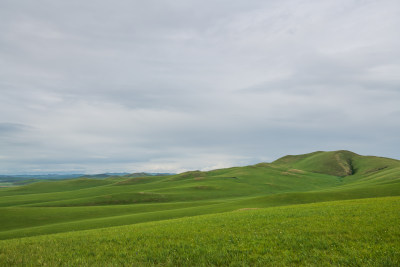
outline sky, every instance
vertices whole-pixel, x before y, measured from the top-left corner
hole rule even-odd
[[[1,0],[0,5],[0,174],[75,172],[84,173],[123,172],[182,172],[188,170],[205,170],[273,161],[283,155],[346,149],[364,155],[375,155],[400,159],[400,1],[396,0],[251,0],[165,0],[161,1],[59,0]]]

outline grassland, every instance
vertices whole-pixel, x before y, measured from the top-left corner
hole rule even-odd
[[[278,266],[311,265],[319,266],[334,265],[357,266],[398,266],[400,262],[400,230],[399,223],[400,197],[383,198],[329,202],[252,210],[241,210],[215,215],[208,215],[164,221],[101,229],[2,241],[0,241],[0,264],[5,265],[72,266],[76,265],[105,266],[158,265],[165,266],[213,266],[217,265],[250,266],[264,266],[269,265]]]
[[[4,187],[8,187],[13,186],[13,183],[9,182],[0,182],[0,188]]]
[[[0,265],[138,265],[334,265],[378,265],[395,266],[399,264],[400,229],[398,225],[400,205],[400,162],[392,159],[361,156],[348,151],[334,151],[284,157],[274,162],[204,172],[196,171],[167,176],[85,178],[57,181],[41,181],[13,187],[0,189],[0,241]]]

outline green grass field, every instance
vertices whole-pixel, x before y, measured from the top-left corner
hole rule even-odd
[[[75,265],[164,265],[168,266],[185,265],[207,266],[214,265],[298,265],[399,266],[400,255],[400,162],[392,159],[358,155],[347,151],[334,151],[284,157],[272,163],[262,163],[251,166],[222,169],[205,172],[195,171],[168,176],[124,177],[111,177],[104,179],[83,178],[58,181],[42,181],[0,189],[0,265],[68,266]]]
[[[9,182],[0,182],[0,188],[9,187],[13,186],[13,183]]]

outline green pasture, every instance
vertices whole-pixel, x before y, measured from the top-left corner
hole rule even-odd
[[[370,199],[329,202],[259,209],[245,209],[224,213],[200,216],[102,229],[66,233],[0,241],[0,265],[5,266],[25,265],[42,266],[135,266],[139,265],[174,266],[290,266],[297,265],[320,266],[398,266],[400,262],[400,228],[398,223],[400,219],[400,197],[387,197]]]
[[[392,159],[369,156],[361,156],[348,151],[333,151],[283,157],[274,162],[215,170],[206,172],[192,171],[170,176],[145,176],[141,177],[123,176],[96,179],[87,177],[54,181],[34,180],[9,187],[0,187],[0,241],[0,265],[108,265],[265,265],[276,265],[281,258],[283,265],[318,265],[319,260],[324,265],[383,265],[390,266],[398,264],[398,244],[390,238],[398,237],[399,232],[393,221],[399,219],[400,173],[400,162]],[[60,254],[63,246],[72,246],[57,260],[54,256]],[[54,255],[48,255],[47,245],[57,250]],[[283,243],[279,239],[278,230],[282,231]],[[382,242],[375,240],[376,235],[382,235]],[[390,232],[380,233],[387,226]],[[368,245],[373,253],[368,256]],[[83,248],[84,239],[89,245]],[[22,250],[20,255],[15,254],[18,249]],[[133,255],[128,248],[138,253]],[[389,225],[382,225],[386,219]],[[41,250],[43,255],[37,256]]]

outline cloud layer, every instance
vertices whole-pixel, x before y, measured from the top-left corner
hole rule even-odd
[[[280,156],[322,150],[348,149],[363,154],[371,154],[399,158],[400,136],[400,37],[400,2],[396,0],[274,1],[76,1],[19,1],[5,0],[0,5],[0,173],[73,171],[86,172],[129,171],[177,172],[193,169],[208,169],[270,161]]]

